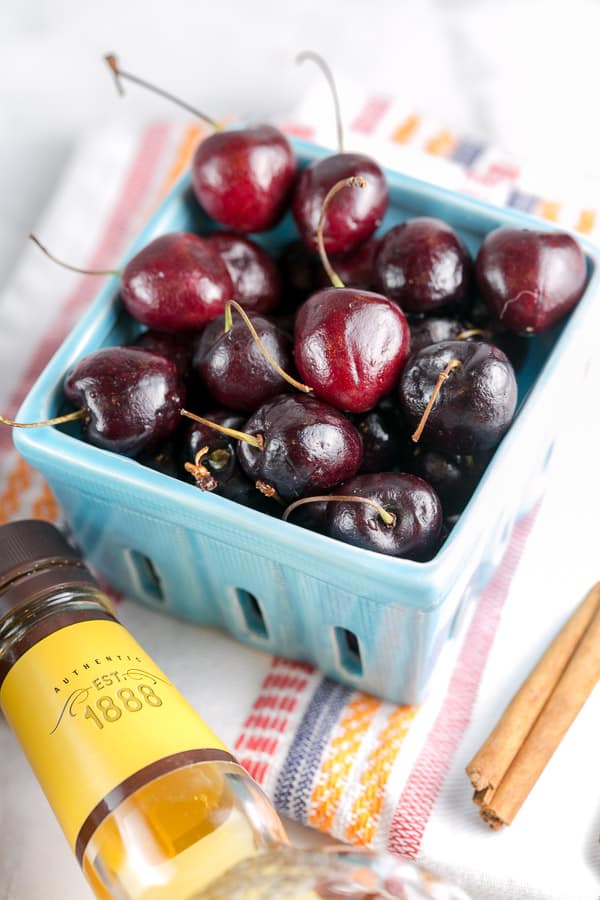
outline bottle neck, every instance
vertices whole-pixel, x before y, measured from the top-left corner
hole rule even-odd
[[[116,620],[109,599],[103,594],[88,584],[73,584],[57,589],[55,579],[53,586],[44,588],[42,582],[38,586],[38,593],[18,605],[0,621],[0,688],[9,671],[21,656],[41,640],[59,629],[84,621],[95,620]]]

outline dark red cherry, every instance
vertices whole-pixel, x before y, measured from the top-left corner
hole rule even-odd
[[[300,308],[296,318],[294,338],[294,357],[302,380],[314,390],[317,396],[340,409],[355,412],[363,412],[373,407],[396,383],[409,353],[410,336],[406,318],[396,304],[379,294],[346,288],[328,288],[313,294]]]
[[[339,486],[335,493],[372,499],[395,517],[394,524],[386,525],[375,509],[366,504],[339,501],[327,503],[327,531],[330,536],[359,547],[393,556],[422,561],[431,558],[437,549],[442,522],[441,504],[433,488],[422,479],[416,476],[402,473],[380,473],[359,475]]]
[[[363,458],[358,474],[384,472],[398,467],[403,468],[402,461],[409,438],[405,421],[396,401],[394,402],[391,397],[386,397],[373,409],[359,416],[350,417],[361,434],[363,442]]]
[[[575,239],[566,233],[537,231],[502,227],[488,234],[481,245],[476,261],[476,275],[479,289],[489,309],[504,327],[517,332],[536,333],[549,327],[566,315],[579,300],[584,290],[587,272],[584,254]]]
[[[171,439],[161,443],[157,446],[141,453],[136,457],[138,462],[148,468],[152,469],[170,477],[178,478],[180,473],[178,463],[178,454],[176,448],[176,440]]]
[[[427,313],[449,304],[463,301],[468,291],[471,267],[471,260],[461,240],[449,225],[435,218],[421,217],[409,220],[394,227],[384,235],[377,255],[375,267],[377,289],[400,305],[405,312],[416,313]]]
[[[331,256],[329,261],[334,270],[346,287],[367,290],[375,290],[375,260],[380,244],[380,238],[373,237],[350,252]],[[329,287],[331,283],[330,278],[322,266],[319,278],[319,286]]]
[[[446,317],[439,317],[432,316],[412,319],[408,318],[411,336],[411,352],[415,352],[429,345],[443,341],[454,340],[468,329],[468,325],[457,319]]]
[[[249,312],[267,313],[276,308],[279,303],[281,290],[280,276],[276,265],[267,252],[257,244],[246,237],[225,231],[216,231],[205,239],[217,249],[226,266],[233,284],[233,298]]]
[[[442,372],[454,361],[458,363],[443,382],[423,430],[423,444],[446,454],[471,454],[493,448],[507,430],[514,414],[517,400],[517,385],[513,368],[505,354],[498,347],[483,341],[448,341],[434,344],[424,348],[411,356],[404,369],[399,385],[401,406],[410,429],[417,428]]]
[[[205,424],[194,421],[190,421],[184,432],[181,448],[181,457],[182,467],[187,462],[195,463],[197,452],[206,448],[201,461],[219,486],[230,478],[237,467],[236,446],[236,440],[211,428]],[[205,418],[225,427],[239,430],[243,424],[245,418],[229,410],[212,410],[206,413]],[[195,480],[192,474],[188,472],[187,476],[191,481]]]
[[[434,488],[440,499],[446,518],[461,512],[470,498],[484,471],[490,458],[490,454],[468,455],[447,455],[431,449],[417,446],[414,457],[414,471]]]
[[[267,497],[257,489],[254,483],[248,479],[238,463],[235,445],[237,441],[201,423],[192,421],[186,430],[181,451],[182,469],[186,478],[202,489],[271,515],[280,516],[283,508],[276,500]],[[244,418],[227,410],[216,410],[206,413],[206,418],[228,428],[239,429],[244,422]],[[197,462],[195,470],[184,465]]]
[[[196,334],[190,333],[180,333],[180,334],[161,332],[149,329],[137,337],[134,343],[128,346],[156,353],[169,359],[174,363],[182,378],[187,378],[190,372],[192,359],[194,352],[194,343],[197,338]]]
[[[230,331],[224,332],[224,318],[218,319],[208,325],[200,338],[193,362],[194,369],[213,397],[221,404],[231,409],[251,413],[267,400],[292,389],[266,359],[243,321],[235,315]],[[273,323],[260,315],[249,315],[250,320],[264,345],[280,367],[288,373],[293,369],[291,340]]]
[[[198,331],[209,321],[222,314],[227,301],[233,298],[233,286],[225,264],[214,247],[205,240],[192,233],[179,232],[167,234],[155,239],[132,258],[125,267],[121,281],[121,295],[126,308],[134,318],[154,329],[167,332]]]
[[[274,488],[278,495],[287,502],[328,489],[357,472],[362,456],[362,443],[358,431],[342,413],[313,397],[291,394],[277,397],[263,405],[246,423],[244,432],[262,437],[263,448],[259,449],[243,442],[238,445],[238,457],[244,471],[254,482],[261,481]]]
[[[327,534],[327,510],[328,502],[324,500],[315,500],[316,501],[298,507],[291,512],[288,520],[294,524],[320,534]]]
[[[125,347],[109,347],[91,353],[79,361],[65,381],[64,393],[71,402],[87,412],[81,427],[85,439],[99,447],[129,456],[135,456],[167,439],[175,432],[181,421],[179,410],[184,404],[184,387],[173,362],[157,354]]]
[[[278,129],[270,125],[261,124],[242,129],[216,132],[201,142],[195,153],[192,165],[192,186],[200,205],[213,219],[231,229],[242,233],[263,231],[271,228],[278,222],[286,208],[297,170],[296,160],[288,141]]]
[[[361,154],[341,153],[314,162],[301,172],[292,201],[292,211],[302,239],[311,249],[317,249],[316,232],[324,200],[330,189],[340,180],[362,175],[367,185],[361,190],[340,191],[332,200],[325,214],[323,234],[325,248],[328,254],[345,253],[351,251],[370,237],[381,222],[387,208],[388,194],[386,179],[379,165],[369,157]]]

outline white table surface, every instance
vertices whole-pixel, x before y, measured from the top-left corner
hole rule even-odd
[[[0,286],[8,276],[15,258],[53,190],[68,155],[83,132],[116,115],[130,120],[157,117],[157,100],[131,88],[129,101],[119,105],[100,58],[107,50],[118,53],[124,65],[177,91],[216,116],[232,113],[244,117],[282,114],[295,104],[315,74],[292,64],[299,49],[312,48],[324,53],[335,70],[352,74],[374,88],[406,96],[413,106],[458,129],[486,138],[518,155],[542,160],[559,171],[566,166],[600,177],[600,117],[597,111],[597,42],[600,31],[600,3],[585,0],[347,0],[326,3],[308,0],[295,5],[267,0],[232,0],[217,4],[188,0],[105,0],[101,5],[65,0],[1,0],[0,19]],[[6,762],[0,769],[0,896],[14,900],[75,900],[89,894],[39,788],[11,736],[2,734]],[[140,640],[188,695],[226,742],[232,742],[267,669],[269,657],[244,647],[225,668],[221,662],[231,642],[226,635],[190,628],[177,660],[161,658],[161,635],[179,625],[153,613],[136,609],[124,616]],[[528,556],[525,578],[562,550],[555,524],[598,534],[592,498],[600,499],[595,463],[589,446],[597,445],[597,415],[592,422],[573,425],[581,443],[561,450],[548,500],[550,510]],[[578,567],[577,586],[584,590],[597,575],[591,554],[598,541],[566,538],[570,565]],[[569,486],[568,467],[577,451],[577,488]],[[587,476],[587,503],[581,499],[581,485]],[[293,835],[307,841],[306,832],[295,829]]]

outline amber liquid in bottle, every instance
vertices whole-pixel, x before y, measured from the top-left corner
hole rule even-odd
[[[166,900],[189,897],[206,886],[240,860],[285,841],[285,833],[272,809],[262,794],[238,766],[223,762],[196,764],[168,773],[145,785],[124,801],[96,830],[88,845],[83,858],[83,869],[97,896],[105,899]]]

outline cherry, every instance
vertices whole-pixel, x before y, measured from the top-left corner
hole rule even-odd
[[[403,450],[408,440],[408,434],[406,424],[397,404],[389,397],[385,397],[375,408],[360,416],[350,417],[362,436],[364,452],[359,474],[389,471],[398,465],[402,466]]]
[[[257,244],[244,236],[224,231],[215,231],[205,239],[217,249],[226,266],[233,284],[233,296],[246,310],[258,313],[267,313],[276,308],[279,303],[281,290],[281,280],[277,267],[267,252]]]
[[[85,411],[82,424],[82,432],[85,439],[99,447],[130,456],[134,456],[155,446],[172,435],[180,424],[179,411],[184,401],[184,387],[174,364],[162,356],[141,350],[123,347],[108,347],[94,352],[81,359],[65,380],[64,393],[70,401]]]
[[[128,346],[156,353],[172,361],[175,365],[181,377],[185,379],[189,376],[194,352],[194,342],[196,335],[187,333],[177,334],[162,332],[149,329],[138,336],[134,342]]]
[[[93,275],[117,275],[121,277],[121,294],[125,306],[134,318],[153,329],[166,332],[199,331],[203,325],[223,312],[226,302],[232,298],[233,285],[225,264],[216,250],[205,240],[192,233],[181,232],[163,235],[150,242],[129,261],[123,270],[91,270],[72,265],[57,258],[33,235],[28,236],[53,262],[72,271]]]
[[[197,373],[213,397],[221,404],[231,409],[250,413],[267,400],[291,388],[266,358],[244,321],[236,319],[228,330],[224,331],[224,320],[220,318],[209,324],[205,329],[199,341],[193,364]],[[251,314],[248,318],[260,340],[280,369],[289,370],[292,366],[292,355],[291,340],[270,321],[262,316]]]
[[[121,280],[121,295],[125,306],[134,318],[154,329],[167,332],[198,331],[208,322],[224,312],[225,303],[233,297],[233,285],[225,264],[214,246],[195,234],[180,232],[163,235],[155,239],[134,256],[124,268]]]
[[[292,149],[282,132],[270,125],[257,125],[247,128],[213,134],[199,144],[192,163],[192,181],[195,194],[201,206],[212,218],[231,229],[245,233],[264,231],[275,226],[285,211],[296,174],[297,165]]]
[[[382,295],[348,288],[328,288],[313,294],[300,308],[296,318],[294,338],[294,358],[302,380],[313,388],[316,396],[341,409],[358,413],[371,409],[396,383],[409,353],[410,335],[405,316],[397,306]]]
[[[209,471],[205,482],[199,486],[211,490],[229,480],[237,468],[236,440],[203,423],[196,421],[190,421],[184,433],[181,451],[182,463],[194,463],[199,452],[204,450],[200,463]],[[230,429],[240,429],[244,422],[244,417],[229,410],[218,409],[207,412],[206,418]],[[197,484],[199,480],[193,472],[186,470]]]
[[[321,401],[305,395],[284,395],[269,401],[259,408],[246,423],[244,431],[257,439],[257,447],[244,442],[237,447],[238,458],[243,469],[254,482],[260,481],[273,488],[283,500],[290,501],[317,491],[328,489],[357,472],[362,456],[362,442],[358,431],[344,415]]]
[[[118,89],[122,92],[121,79],[126,79],[165,97],[198,116],[217,130],[198,145],[192,164],[193,189],[200,204],[212,218],[234,231],[249,232],[266,230],[274,226],[285,210],[296,173],[297,165],[292,149],[282,132],[270,125],[261,124],[237,130],[223,131],[217,122],[174,96],[142,79],[120,69],[115,55],[109,54],[105,58],[114,75]]]
[[[377,289],[398,303],[408,313],[427,313],[447,305],[463,301],[468,293],[471,265],[469,255],[461,240],[449,225],[438,219],[426,217],[418,217],[395,226],[384,235],[376,260],[375,268]]]
[[[498,347],[483,341],[446,341],[427,346],[411,356],[404,369],[399,386],[401,406],[410,428],[417,428],[412,440],[418,440],[422,429],[424,443],[446,454],[470,454],[493,448],[509,427],[517,403],[517,386],[513,368],[504,353]],[[432,402],[427,417],[423,415]]]
[[[369,238],[382,221],[388,202],[388,194],[385,176],[376,162],[366,155],[353,153],[340,153],[312,163],[301,172],[292,201],[292,212],[302,239],[312,250],[317,248],[316,234],[321,208],[325,198],[333,186],[341,180],[351,177],[363,177],[367,184],[366,189],[360,192],[347,192],[335,198],[326,216],[324,226],[324,241],[327,252],[332,254],[347,253]]]
[[[333,186],[340,181],[352,177],[362,177],[366,182],[367,188],[360,192],[345,192],[332,202],[325,217],[323,232],[325,247],[328,253],[345,253],[355,248],[370,237],[381,222],[387,208],[388,200],[387,182],[379,165],[371,158],[363,154],[343,152],[343,139],[338,99],[332,75],[327,65],[319,55],[311,52],[306,52],[298,56],[298,61],[309,59],[317,63],[327,78],[333,97],[336,115],[339,153],[314,162],[301,172],[292,198],[292,212],[302,239],[307,246],[313,249],[317,248],[316,234],[322,207],[326,197]]]
[[[155,447],[141,453],[136,458],[138,463],[170,477],[179,478],[179,471],[176,446],[176,443],[172,438]]]
[[[272,515],[280,515],[282,505],[262,494],[243,472],[237,459],[234,439],[203,423],[191,421],[183,439],[182,453],[183,467],[189,477],[201,490],[210,491],[238,503]],[[244,418],[228,410],[217,410],[206,413],[208,419],[227,428],[238,429],[243,425]]]
[[[416,560],[428,560],[437,550],[442,522],[441,504],[433,488],[422,479],[413,475],[393,472],[359,475],[340,485],[333,495],[327,510],[327,531],[330,536],[362,548],[398,557]],[[365,504],[347,502],[343,500],[335,502],[335,494],[363,497],[377,502],[394,520],[387,525],[373,508]]]
[[[467,332],[469,326],[460,320],[448,317],[432,317],[410,318],[409,322],[411,337],[411,352],[415,352],[425,347],[438,342],[456,339]]]
[[[490,459],[490,454],[468,455],[447,455],[431,449],[416,447],[414,456],[413,471],[429,483],[439,496],[446,518],[460,513],[470,498],[482,475]]]
[[[489,309],[505,328],[517,332],[536,333],[549,327],[565,316],[579,300],[585,287],[587,272],[584,254],[574,238],[563,232],[547,232],[501,227],[486,235],[476,258],[476,275],[479,288]]]
[[[375,290],[375,260],[380,244],[380,238],[373,237],[348,253],[332,255],[330,261],[335,271],[346,286],[366,290]],[[319,279],[319,286],[329,286],[330,281],[325,271],[321,271]]]

